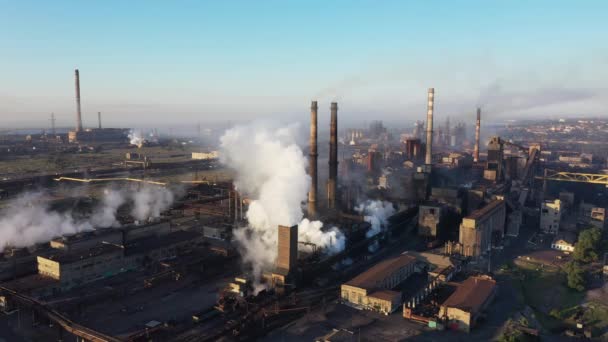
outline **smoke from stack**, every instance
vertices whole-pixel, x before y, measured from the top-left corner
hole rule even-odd
[[[101,114],[101,112],[98,112],[98,128],[101,129],[102,129]]]
[[[8,246],[17,247],[26,247],[37,243],[46,242],[56,237],[100,228],[116,227],[120,226],[116,216],[119,207],[127,203],[132,203],[133,207],[131,214],[135,219],[142,221],[152,218],[156,218],[173,203],[174,195],[171,190],[159,187],[144,187],[136,191],[126,190],[105,189],[103,198],[101,202],[86,219],[76,219],[71,212],[61,212],[50,210],[47,204],[41,198],[45,197],[43,193],[24,193],[9,203],[0,213],[0,252]]]
[[[276,248],[278,239],[277,225],[289,226],[298,225],[298,241],[310,242],[330,253],[334,253],[343,249],[345,241],[344,235],[335,227],[324,231],[322,222],[305,220],[301,203],[305,201],[309,192],[309,186],[312,182],[311,177],[306,173],[307,159],[297,143],[298,130],[296,124],[280,127],[269,124],[255,123],[247,126],[238,126],[227,130],[220,139],[221,157],[222,163],[235,171],[235,185],[239,192],[251,199],[246,215],[248,226],[234,231],[235,240],[241,247],[240,251],[245,263],[252,267],[254,277],[259,277],[263,270],[273,268],[277,255]]]
[[[140,148],[142,147],[146,140],[142,132],[139,130],[131,129],[128,135],[129,141],[131,145],[134,145]]]
[[[76,116],[77,114],[76,127],[76,131],[78,132],[83,130],[81,111],[80,90],[79,74],[79,70],[77,68],[75,71],[75,85],[76,101],[77,111]]]
[[[475,141],[473,157],[474,157],[474,162],[478,162],[479,161],[479,157],[480,137],[480,126],[481,110],[478,106],[477,110],[477,114],[475,130]]]
[[[388,218],[394,214],[395,210],[393,206],[390,202],[377,200],[363,202],[355,208],[356,211],[363,215],[365,221],[371,224],[371,228],[366,233],[367,238],[374,236],[386,229],[388,225]]]
[[[318,153],[317,148],[317,134],[318,110],[317,101],[312,101],[311,106],[311,116],[309,150],[309,172],[311,179],[311,186],[308,195],[308,213],[309,217],[315,217],[317,212],[317,189],[318,185],[317,166]]]
[[[332,102],[330,109],[331,113],[330,134],[329,164],[329,175],[327,187],[328,201],[328,207],[332,209],[336,208],[336,199],[337,177],[337,173],[338,163],[337,159],[338,139],[337,135],[338,127],[337,129],[338,124],[337,117],[338,106],[336,102]]]

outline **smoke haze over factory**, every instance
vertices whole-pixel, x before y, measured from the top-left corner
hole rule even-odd
[[[469,2],[445,3],[435,12],[432,26],[421,13],[427,12],[426,4],[397,2],[378,6],[372,3],[352,7],[345,1],[318,4],[319,10],[310,12],[311,4],[273,6],[241,2],[229,4],[212,3],[177,6],[166,4],[146,4],[144,11],[134,4],[115,3],[116,11],[106,12],[104,4],[36,4],[36,11],[25,1],[4,6],[0,19],[13,34],[0,37],[0,43],[7,51],[0,66],[0,124],[24,127],[40,127],[50,112],[55,112],[58,126],[72,126],[74,114],[73,82],[68,71],[79,67],[81,72],[83,126],[96,127],[95,113],[102,111],[107,126],[133,126],[144,120],[150,125],[164,123],[167,116],[185,122],[198,122],[203,115],[208,122],[250,120],[254,117],[279,118],[289,121],[302,115],[299,104],[313,99],[324,102],[338,101],[349,115],[342,122],[361,121],[380,112],[387,121],[425,112],[425,108],[415,95],[418,88],[432,85],[446,93],[437,100],[437,115],[474,117],[471,107],[481,105],[488,120],[539,115],[603,115],[608,96],[602,81],[608,77],[607,50],[598,44],[607,25],[599,13],[606,13],[605,2],[589,2],[584,6],[567,2],[551,11],[546,11],[547,6],[556,6],[555,2],[543,1],[527,4],[524,12],[507,7]],[[22,19],[33,12],[44,13],[31,22]],[[97,31],[102,23],[108,23],[103,32]]]

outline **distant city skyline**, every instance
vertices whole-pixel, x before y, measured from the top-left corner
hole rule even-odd
[[[522,1],[500,2],[476,1],[316,1],[296,2],[274,1],[114,1],[92,2],[58,1],[4,1],[0,7],[0,47],[0,128],[46,126],[53,111],[60,127],[75,123],[74,68],[81,71],[82,107],[85,128],[97,126],[97,112],[102,111],[104,126],[179,126],[202,122],[235,122],[259,118],[306,122],[310,100],[319,100],[320,120],[328,120],[330,101],[339,101],[342,122],[382,120],[411,122],[424,119],[427,87],[436,88],[436,113],[440,123],[447,117],[473,119],[476,105],[482,105],[487,122],[529,117],[608,116],[608,96],[608,49],[603,43],[608,27],[604,17],[608,9],[606,1]]]

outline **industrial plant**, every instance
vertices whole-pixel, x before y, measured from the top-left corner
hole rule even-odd
[[[576,189],[564,191],[562,183],[592,187],[605,183],[606,148],[599,146],[594,154],[563,155],[564,145],[536,140],[533,134],[511,126],[501,132],[483,133],[482,108],[471,108],[474,135],[467,137],[465,121],[450,128],[450,117],[437,129],[435,100],[441,93],[430,87],[426,94],[426,121],[416,121],[412,132],[389,128],[377,120],[367,128],[338,126],[338,102],[329,102],[327,117],[318,101],[311,101],[309,145],[300,148],[290,132],[277,134],[276,127],[254,125],[232,127],[219,136],[219,142],[193,147],[191,152],[170,155],[166,140],[137,138],[131,129],[102,128],[99,112],[97,128],[84,128],[82,121],[79,70],[75,71],[76,125],[67,135],[14,137],[4,159],[16,158],[20,146],[43,144],[58,155],[120,151],[112,165],[42,174],[6,175],[1,184],[4,206],[1,220],[3,255],[0,265],[0,309],[23,338],[89,341],[202,341],[262,339],[277,336],[329,341],[354,332],[338,321],[328,330],[308,323],[311,316],[342,312],[363,317],[399,317],[385,333],[395,337],[400,325],[411,335],[457,331],[473,334],[484,329],[484,320],[500,298],[507,265],[563,264],[575,249],[576,236],[590,224],[604,231],[606,201]],[[540,327],[531,324],[513,327],[534,338],[540,335]],[[311,325],[308,333],[298,336],[289,323]],[[329,128],[318,127],[329,116]],[[327,161],[327,168],[319,166],[319,159]],[[516,315],[529,317],[525,310]]]
[[[601,43],[606,5],[577,2],[531,2],[518,5],[457,2],[264,2],[239,1],[139,2],[112,1],[79,3],[15,1],[1,7],[0,18],[8,33],[1,37],[0,90],[0,342],[61,341],[67,342],[364,341],[608,341],[608,118],[605,114],[608,70]]]

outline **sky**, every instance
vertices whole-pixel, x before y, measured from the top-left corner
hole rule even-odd
[[[464,120],[473,119],[476,105],[482,106],[486,119],[497,121],[514,118],[580,116],[608,116],[608,45],[604,44],[608,35],[608,1],[566,1],[554,0],[472,1],[434,0],[405,1],[309,0],[157,1],[147,0],[61,1],[0,0],[0,127],[48,127],[50,115],[54,111],[59,126],[75,124],[74,69],[80,70],[84,126],[96,126],[97,112],[102,111],[104,126],[151,127],[246,121],[259,118],[289,121],[307,120],[311,100],[319,101],[321,120],[328,116],[330,101],[339,101],[341,122],[364,122],[378,118],[395,125],[425,118],[427,88],[434,87],[438,120],[448,116]]]

